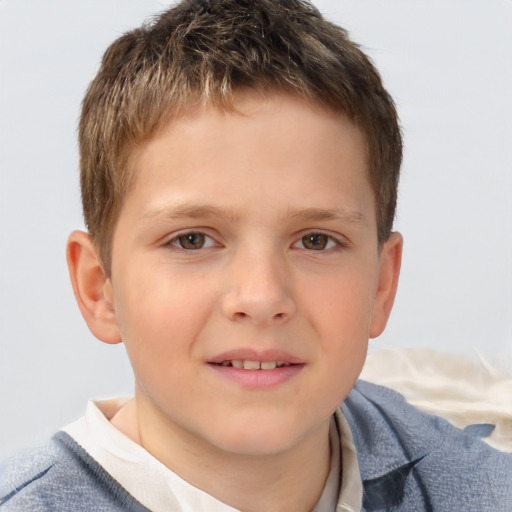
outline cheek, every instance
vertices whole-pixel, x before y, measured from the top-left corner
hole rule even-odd
[[[178,375],[184,371],[184,361],[194,357],[196,343],[215,305],[215,286],[209,286],[207,280],[190,276],[177,276],[176,272],[163,272],[160,265],[158,272],[152,272],[150,267],[143,275],[136,275],[125,272],[126,277],[116,291],[116,314],[121,335],[136,375],[140,378],[156,378],[160,374],[165,376]]]
[[[374,279],[362,268],[360,272],[354,271],[341,271],[336,275],[332,275],[315,282],[315,286],[308,286],[309,292],[303,296],[307,302],[303,310],[311,312],[311,323],[320,334],[326,350],[335,350],[360,344],[361,340],[368,340],[369,331],[375,286]]]
[[[317,350],[321,379],[317,384],[317,388],[311,390],[313,396],[322,396],[327,408],[335,408],[345,397],[357,379],[365,361],[368,344],[374,285],[372,279],[364,279],[365,274],[349,273],[341,274],[335,279],[325,280],[322,286],[313,288],[308,295],[308,302],[303,309],[312,312],[309,322],[316,332],[319,343]]]
[[[210,296],[201,279],[182,276],[168,268],[167,272],[158,265],[156,269],[142,265],[138,265],[148,270],[131,275],[127,271],[116,298],[116,312],[120,325],[127,342],[132,338],[138,338],[138,342],[153,342],[158,343],[193,325],[192,316],[200,317]]]

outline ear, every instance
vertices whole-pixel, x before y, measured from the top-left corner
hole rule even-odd
[[[370,338],[374,338],[378,336],[383,332],[388,320],[394,301],[397,289],[400,271],[403,245],[403,239],[400,233],[391,233],[389,238],[384,244],[381,250],[378,283],[373,306],[370,328]]]
[[[75,231],[69,237],[67,245],[67,261],[74,294],[81,312],[90,330],[97,338],[106,343],[113,344],[122,342],[117,323],[112,286],[110,281],[103,268],[94,245],[89,235],[80,231]]]

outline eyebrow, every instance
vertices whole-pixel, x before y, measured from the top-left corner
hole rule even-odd
[[[213,217],[224,218],[235,221],[241,217],[233,210],[219,207],[207,204],[200,204],[182,203],[184,204],[158,206],[144,213],[142,217],[142,221],[149,220],[161,217],[165,219],[174,220],[186,218],[192,219]],[[368,227],[367,218],[360,212],[355,210],[337,209],[328,209],[312,207],[308,208],[288,210],[284,217],[310,221],[335,221],[347,223],[361,224]]]
[[[161,217],[172,220],[176,219],[189,218],[221,217],[235,220],[239,217],[234,212],[227,209],[205,204],[197,204],[183,203],[185,204],[167,205],[161,207],[157,207],[150,210],[143,214],[142,220],[149,220]]]
[[[337,221],[367,225],[368,225],[366,217],[361,212],[349,210],[341,209],[306,208],[304,209],[289,211],[289,215],[294,218],[300,218],[305,220],[318,221]]]

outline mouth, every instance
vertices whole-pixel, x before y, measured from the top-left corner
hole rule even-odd
[[[266,361],[248,360],[234,359],[232,360],[224,360],[219,363],[211,363],[224,367],[231,367],[240,369],[251,370],[272,370],[277,368],[281,368],[289,366],[292,366],[292,363],[284,361]]]
[[[250,349],[236,349],[218,355],[208,362],[209,367],[218,375],[242,387],[254,390],[259,389],[274,389],[297,377],[302,371],[306,365],[305,361],[290,353],[278,350],[257,351]]]

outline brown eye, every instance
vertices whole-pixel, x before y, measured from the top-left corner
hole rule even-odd
[[[189,233],[179,236],[176,240],[178,246],[184,249],[191,250],[197,250],[203,248],[205,244],[205,235],[202,233],[197,233],[191,232],[193,233]]]
[[[322,233],[311,233],[303,236],[301,240],[303,245],[306,249],[315,250],[322,250],[326,249],[328,245],[331,238],[327,235]]]

